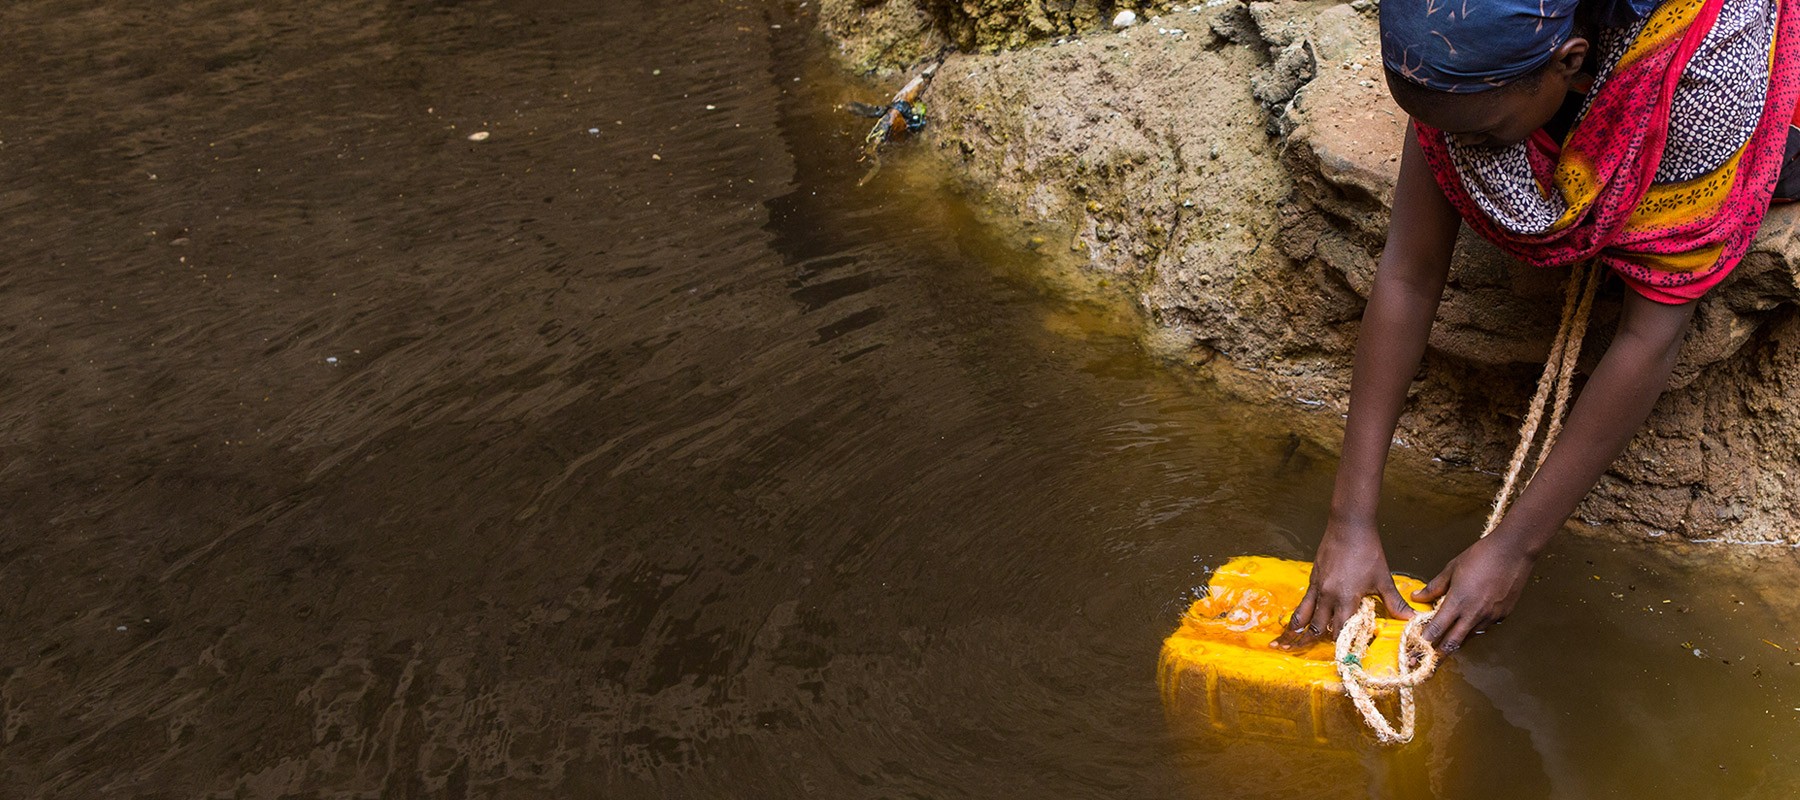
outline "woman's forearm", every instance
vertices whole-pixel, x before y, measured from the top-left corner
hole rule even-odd
[[[1529,581],[1534,561],[1643,422],[1666,384],[1693,306],[1665,306],[1628,292],[1618,333],[1577,400],[1543,464],[1493,533],[1469,546],[1412,598],[1417,602],[1442,603],[1424,629],[1425,639],[1446,652],[1458,649],[1470,636],[1507,617]]]
[[[1444,285],[1445,270],[1384,263],[1377,277],[1358,338],[1353,371],[1350,404],[1341,460],[1336,476],[1331,511],[1336,518],[1368,522],[1374,520],[1386,459],[1407,391],[1418,368]]]
[[[1528,557],[1541,552],[1641,426],[1666,386],[1694,307],[1661,305],[1628,291],[1618,333],[1579,396],[1545,462],[1492,535]]]
[[[1402,154],[1387,245],[1381,258],[1359,334],[1353,369],[1351,397],[1342,455],[1335,482],[1331,512],[1335,520],[1356,523],[1345,528],[1372,530],[1385,463],[1406,394],[1423,354],[1445,281],[1461,218],[1441,192],[1410,129]]]

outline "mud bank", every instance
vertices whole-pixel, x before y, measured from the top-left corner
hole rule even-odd
[[[921,148],[945,158],[998,208],[1017,209],[1021,224],[1065,232],[1052,241],[1131,292],[1147,319],[1146,338],[1158,352],[1186,369],[1252,396],[1279,397],[1316,412],[1315,436],[1334,447],[1348,388],[1351,354],[1384,231],[1405,120],[1382,88],[1373,5],[1324,2],[1213,2],[1141,10],[1142,23],[1118,32],[1099,22],[1109,3],[1014,0],[952,4],[926,0],[827,0],[813,17],[851,70],[893,74],[956,44],[929,96],[933,122]],[[1579,509],[1579,521],[1642,535],[1750,543],[1800,544],[1800,377],[1800,262],[1795,210],[1772,212],[1756,246],[1734,276],[1702,302],[1669,391],[1641,433]],[[1498,470],[1510,453],[1519,420],[1554,329],[1565,271],[1538,271],[1516,263],[1465,231],[1423,367],[1396,438],[1415,458],[1455,469]],[[1623,288],[1609,283],[1583,356],[1589,366],[1603,352]],[[1083,14],[1044,15],[1081,6]]]

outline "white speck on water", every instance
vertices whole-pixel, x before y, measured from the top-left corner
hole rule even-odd
[[[125,625],[120,625],[115,628],[116,631],[123,632],[128,630],[128,627]]]
[[[711,104],[705,105],[705,109],[709,111],[716,110],[718,106]]]
[[[598,135],[600,129],[596,128],[589,128],[587,132],[591,135]]]
[[[475,142],[486,141],[491,135],[489,131],[478,131],[468,135],[467,140]]]
[[[334,356],[324,358],[326,363],[334,366],[339,363],[339,359]]]

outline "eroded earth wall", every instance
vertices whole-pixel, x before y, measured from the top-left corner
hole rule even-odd
[[[1222,1],[1139,9],[1138,24],[1114,31],[1108,21],[1125,4],[1067,0],[825,0],[816,18],[849,68],[896,75],[953,47],[929,95],[932,121],[922,146],[940,153],[1000,208],[1018,209],[1025,221],[1068,232],[1065,246],[1133,292],[1149,323],[1146,340],[1176,362],[1246,391],[1318,409],[1330,444],[1347,400],[1351,354],[1385,228],[1405,118],[1384,92],[1372,3]],[[1737,274],[1701,302],[1670,392],[1576,515],[1585,522],[1649,535],[1800,544],[1800,376],[1796,212],[1777,208]],[[1565,272],[1523,267],[1465,231],[1425,361],[1397,433],[1397,443],[1421,459],[1491,471],[1502,468],[1556,323]],[[1588,367],[1605,348],[1623,288],[1614,280],[1605,288],[1583,356]]]

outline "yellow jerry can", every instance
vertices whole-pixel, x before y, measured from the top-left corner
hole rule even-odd
[[[1341,745],[1367,738],[1362,721],[1344,695],[1335,664],[1333,643],[1325,640],[1299,652],[1278,651],[1268,645],[1282,633],[1286,616],[1298,605],[1308,586],[1312,563],[1249,555],[1230,560],[1212,575],[1205,596],[1194,602],[1183,616],[1179,628],[1165,640],[1161,654],[1158,680],[1166,710],[1187,722],[1203,722],[1213,730],[1234,736],[1323,745]],[[1362,662],[1373,675],[1393,674],[1403,621],[1381,618],[1376,637]],[[1404,597],[1424,586],[1417,579],[1395,575],[1396,584]],[[1391,696],[1383,704],[1392,713]]]

